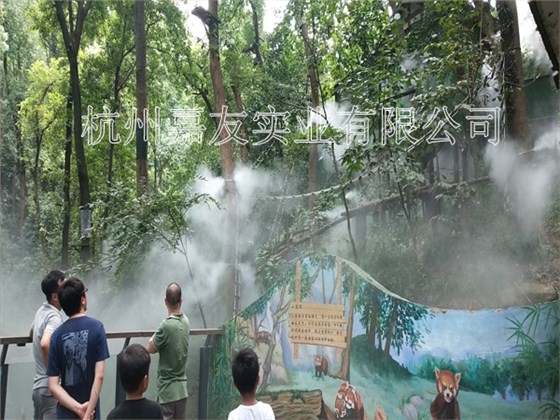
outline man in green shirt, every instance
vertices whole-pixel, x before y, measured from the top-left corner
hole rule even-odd
[[[169,315],[162,322],[148,343],[147,350],[151,353],[159,352],[159,359],[157,385],[157,399],[161,406],[164,419],[186,419],[186,404],[188,395],[186,374],[190,327],[188,318],[181,312],[182,296],[180,286],[174,282],[167,286],[164,302]]]

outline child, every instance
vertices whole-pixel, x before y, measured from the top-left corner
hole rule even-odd
[[[150,356],[147,350],[140,344],[132,344],[127,347],[118,355],[117,362],[121,383],[126,393],[126,400],[110,412],[107,419],[163,419],[161,408],[156,402],[144,398],[143,394],[148,387],[149,381],[149,376]]]
[[[232,373],[234,384],[240,393],[241,397],[240,405],[229,413],[228,420],[275,420],[275,416],[271,406],[256,399],[256,390],[259,380],[259,367],[258,358],[255,352],[251,349],[247,348],[239,351],[234,357],[232,364]]]

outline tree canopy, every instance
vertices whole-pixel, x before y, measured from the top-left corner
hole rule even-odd
[[[143,23],[135,20],[135,1],[47,0],[5,0],[0,7],[2,55],[0,162],[0,267],[13,273],[22,268],[31,274],[56,266],[86,274],[107,273],[116,287],[141,281],[145,256],[155,250],[184,256],[185,280],[198,283],[213,264],[224,268],[217,281],[228,311],[238,310],[246,289],[265,291],[282,272],[282,265],[296,257],[324,251],[352,259],[386,287],[408,299],[435,306],[471,308],[508,305],[529,299],[548,298],[560,274],[559,193],[548,168],[531,150],[539,139],[530,134],[530,119],[520,103],[520,87],[532,89],[523,76],[523,63],[534,59],[535,51],[515,56],[517,13],[509,3],[498,10],[492,2],[455,0],[409,3],[375,0],[288,0],[276,25],[271,27],[270,2],[259,0],[213,0],[193,12],[191,5],[171,0],[146,0]],[[357,290],[356,303],[366,315],[362,322],[371,328],[374,315],[391,318],[392,303],[378,302],[369,290]],[[146,111],[137,109],[137,25],[144,26],[145,42]],[[544,192],[527,209],[516,202],[515,173],[532,186],[545,179]],[[498,174],[502,160],[489,158],[490,138],[502,135],[502,144],[516,147],[511,166]],[[473,123],[482,117],[472,109],[495,110],[494,118],[507,115],[484,136],[473,136]],[[396,325],[392,345],[415,344],[405,325]],[[521,210],[538,213],[538,223],[526,230]],[[137,159],[145,160],[145,174],[139,178]],[[193,33],[189,29],[195,20],[205,32]],[[138,178],[147,183],[139,194]]]

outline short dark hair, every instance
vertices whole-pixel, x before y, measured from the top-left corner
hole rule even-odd
[[[56,270],[52,270],[44,277],[41,283],[41,287],[42,291],[45,295],[48,302],[50,302],[52,293],[57,293],[59,286],[59,281],[64,279],[65,275],[62,271]]]
[[[172,306],[177,306],[181,301],[182,295],[181,288],[178,283],[174,282],[172,282],[167,286],[166,293],[166,301]]]
[[[79,312],[81,305],[81,299],[85,294],[86,290],[82,281],[76,277],[71,277],[62,283],[58,291],[58,296],[60,304],[65,313],[69,317]]]
[[[143,378],[149,373],[150,361],[150,356],[147,350],[140,344],[131,344],[124,349],[117,357],[117,365],[120,376],[120,381],[124,389],[128,393],[132,393],[140,388]]]
[[[232,362],[232,374],[235,385],[242,395],[253,391],[256,389],[259,371],[259,366],[258,357],[252,348],[245,348],[236,353]]]

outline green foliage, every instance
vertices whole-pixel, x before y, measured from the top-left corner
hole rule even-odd
[[[509,340],[515,339],[517,354],[512,363],[512,389],[522,399],[529,390],[535,390],[540,401],[545,390],[548,392],[547,403],[542,407],[541,415],[546,418],[556,418],[560,414],[557,410],[560,379],[559,374],[560,359],[559,340],[557,333],[560,323],[560,313],[557,301],[525,308],[528,314],[521,320],[509,319],[512,333]],[[554,333],[543,342],[537,342],[536,337],[537,328],[544,326]]]
[[[406,42],[402,34],[402,21],[392,19],[389,15],[388,6],[376,0],[363,1],[355,0],[350,2],[336,16],[340,28],[337,35],[333,60],[335,63],[333,72],[343,93],[342,97],[360,104],[365,108],[379,110],[384,102],[406,87],[405,75],[401,70],[401,61],[405,52]]]
[[[107,202],[100,201],[95,204],[95,211],[100,221],[99,227],[108,225],[111,241],[108,264],[114,265],[117,282],[125,280],[133,282],[136,277],[132,268],[141,260],[151,244],[157,243],[162,245],[172,252],[179,252],[186,256],[187,252],[185,238],[189,233],[191,225],[187,215],[188,210],[195,205],[203,203],[210,204],[215,203],[207,194],[186,194],[182,191],[171,189],[135,198],[136,189],[127,189],[124,185],[116,185]],[[107,205],[118,209],[108,214],[107,219],[103,219],[103,214],[107,214]],[[94,235],[102,233],[94,231]]]

